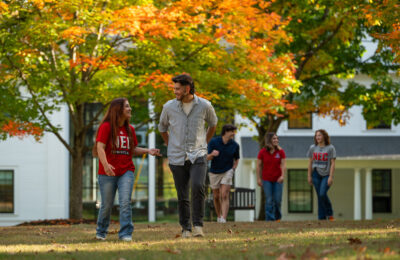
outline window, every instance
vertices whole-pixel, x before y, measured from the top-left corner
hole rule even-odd
[[[289,169],[288,172],[288,209],[289,213],[312,213],[313,209],[313,198],[312,187],[308,184],[307,175],[307,169]]]
[[[0,213],[14,213],[14,171],[12,170],[0,170]]]
[[[392,197],[391,186],[392,186],[391,181],[391,169],[375,169],[372,171],[373,191],[373,213],[392,213],[392,208],[391,206],[392,202],[391,195]]]
[[[291,129],[312,129],[312,113],[309,113],[301,117],[289,116],[288,123],[288,128]]]

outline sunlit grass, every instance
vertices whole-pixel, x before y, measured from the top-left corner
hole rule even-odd
[[[95,231],[95,225],[48,226],[0,227],[0,259],[27,259],[38,258],[43,259],[138,259],[219,259],[325,259],[400,259],[400,220],[346,221],[324,222],[317,221],[269,223],[264,222],[246,223],[233,223],[222,224],[206,222],[204,229],[206,236],[202,238],[181,239],[180,234],[180,228],[178,224],[170,223],[144,223],[136,224],[132,243],[120,242],[117,235],[118,225],[111,225],[109,234],[106,241],[98,241],[94,239]]]

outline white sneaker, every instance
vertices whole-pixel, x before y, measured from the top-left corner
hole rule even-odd
[[[193,232],[193,236],[196,237],[204,237],[204,235],[203,230],[201,226],[194,226]]]
[[[219,223],[226,223],[226,220],[222,217],[221,216]]]
[[[132,238],[128,236],[120,238],[121,241],[127,242],[131,242],[132,240]]]
[[[182,230],[182,234],[181,237],[184,238],[190,238],[192,235],[190,231],[188,230],[184,230],[183,232]]]
[[[220,223],[221,219],[219,216],[217,219],[217,223]]]
[[[96,240],[104,240],[102,241],[106,240],[106,238],[96,234]]]

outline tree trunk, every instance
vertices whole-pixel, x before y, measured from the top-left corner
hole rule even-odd
[[[74,114],[75,120],[73,120],[74,124],[72,146],[73,146],[72,161],[71,166],[72,164],[70,183],[69,206],[71,219],[82,219],[83,203],[82,204],[83,184],[83,167],[85,155],[87,148],[85,144],[86,131],[84,129],[85,124],[84,121],[84,104],[77,104],[76,107],[76,113]]]
[[[276,133],[280,125],[284,118],[280,117],[277,118],[269,115],[265,117],[260,119],[260,122],[256,126],[258,132],[258,136],[259,148],[262,149],[265,145],[265,137],[267,133],[272,132]],[[265,195],[262,187],[260,188],[262,189],[261,196],[261,204],[260,211],[258,216],[258,220],[265,220]]]
[[[70,182],[69,205],[70,214],[69,214],[71,219],[82,219],[82,180],[83,166],[84,158],[81,153],[75,153],[77,154],[72,156],[72,165]]]

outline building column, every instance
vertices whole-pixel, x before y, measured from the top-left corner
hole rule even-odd
[[[361,181],[360,168],[355,168],[354,171],[354,220],[361,220]]]
[[[156,222],[156,190],[155,192],[156,186],[156,173],[155,156],[148,156],[148,193],[148,222]],[[155,125],[154,121],[150,121],[149,126],[150,132],[148,136],[148,148],[156,148],[156,140]],[[149,100],[148,106],[149,108],[149,112],[150,118],[154,118],[154,107],[153,103]]]
[[[370,220],[372,219],[373,215],[373,205],[372,200],[373,196],[372,191],[372,170],[371,168],[367,168],[366,171],[365,190],[365,219]]]

